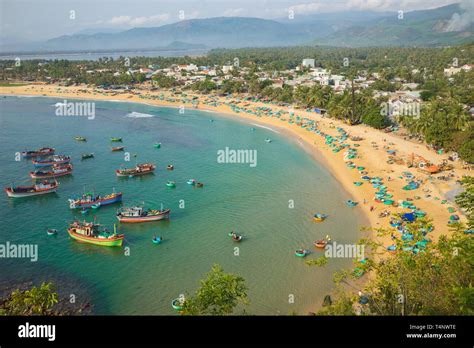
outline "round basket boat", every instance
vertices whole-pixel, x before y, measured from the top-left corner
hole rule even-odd
[[[57,230],[55,229],[48,229],[47,231],[47,235],[52,236],[57,234]]]
[[[305,250],[296,250],[295,252],[295,256],[300,257],[304,257],[309,253]]]
[[[177,299],[172,300],[171,304],[173,309],[178,310],[176,311],[181,311],[183,309],[183,305],[181,300],[179,298],[175,298]]]

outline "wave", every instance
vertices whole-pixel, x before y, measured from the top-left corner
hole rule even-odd
[[[257,126],[257,127],[266,129],[278,134],[280,134],[280,132],[270,127],[264,126],[259,124],[253,123],[252,124],[252,125]]]
[[[126,115],[126,117],[135,118],[149,118],[154,117],[154,115],[142,113],[136,112],[131,112]]]

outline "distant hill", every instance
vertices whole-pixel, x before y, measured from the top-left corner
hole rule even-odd
[[[344,29],[331,34],[324,38],[315,40],[315,44],[353,47],[376,46],[428,46],[451,45],[464,43],[474,41],[473,31],[474,27],[472,20],[470,24],[464,27],[454,25],[456,14],[462,15],[465,11],[460,8],[458,4],[454,4],[430,10],[415,11],[404,13],[402,19],[398,19],[398,13],[394,13],[384,17],[371,20],[367,23],[359,24]]]
[[[388,12],[358,11],[304,15],[296,15],[294,19],[283,18],[278,20],[270,20],[258,18],[236,17],[225,17],[185,20],[158,27],[138,28],[117,32],[106,29],[107,32],[96,32],[96,28],[74,34],[55,38],[39,43],[32,43],[20,47],[15,45],[15,51],[70,51],[131,50],[138,49],[158,50],[166,48],[176,49],[262,47],[307,45],[309,44],[352,47],[373,46],[428,46],[453,45],[473,41],[473,31],[472,16],[457,4],[453,4],[435,9],[403,13],[403,19],[398,19],[398,12]],[[3,44],[0,51],[8,51],[8,47]]]

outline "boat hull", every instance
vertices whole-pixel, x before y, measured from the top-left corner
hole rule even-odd
[[[71,202],[71,209],[88,208],[89,208],[98,203],[100,203],[100,206],[102,206],[116,203],[122,201],[122,193],[117,193],[114,197],[107,199],[101,199],[93,201],[87,202],[78,203],[72,204]]]
[[[71,238],[75,239],[77,241],[90,244],[101,246],[114,247],[118,247],[122,246],[124,237],[124,235],[117,235],[110,238],[97,238],[85,236],[80,234],[76,233],[70,229],[68,229],[68,234],[69,234]]]
[[[133,173],[121,173],[118,169],[116,172],[117,177],[132,177],[145,175],[150,174],[154,172],[154,170],[146,171],[147,172]]]
[[[69,171],[61,173],[53,173],[45,175],[38,175],[33,172],[30,172],[30,177],[34,179],[43,179],[60,177],[73,174],[72,173],[72,170]]]
[[[125,223],[139,223],[157,221],[170,218],[169,217],[169,211],[168,213],[159,215],[140,217],[126,217],[118,215],[117,217],[120,222]]]
[[[57,188],[57,187],[50,189],[41,191],[31,192],[14,192],[8,189],[5,189],[5,191],[8,196],[8,197],[15,198],[19,198],[28,197],[52,193],[56,192]]]
[[[70,159],[68,159],[66,160],[59,161],[53,162],[55,161],[47,162],[38,162],[34,161],[33,163],[34,167],[38,168],[45,167],[50,167],[54,165],[61,165],[68,164],[70,163]]]

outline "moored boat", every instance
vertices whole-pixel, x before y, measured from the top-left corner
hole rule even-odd
[[[205,185],[203,183],[199,182],[197,182],[195,186],[199,188],[201,188]]]
[[[122,138],[120,137],[111,137],[110,140],[112,142],[122,142]]]
[[[173,181],[168,181],[166,184],[166,186],[172,188],[176,187],[176,183]]]
[[[187,184],[191,185],[195,185],[196,184],[196,180],[194,179],[189,179],[187,182]]]
[[[115,192],[105,196],[98,195],[94,195],[90,193],[84,194],[81,198],[75,199],[69,199],[70,207],[71,209],[86,208],[92,207],[93,205],[100,204],[100,206],[108,205],[122,201],[122,192],[115,193]]]
[[[308,255],[309,253],[309,251],[304,249],[299,249],[295,251],[295,256],[300,257],[304,257]]]
[[[231,233],[230,231],[228,235],[231,237],[232,240],[236,242],[240,242],[243,238],[243,236],[236,233],[232,231]]]
[[[57,230],[55,229],[48,229],[47,231],[47,235],[50,236],[56,235],[57,234]]]
[[[181,311],[183,309],[184,301],[182,299],[178,298],[174,299],[173,299],[171,303],[173,309],[178,310],[176,311]]]
[[[27,158],[38,157],[54,155],[55,150],[54,148],[44,147],[46,148],[41,148],[37,150],[28,151],[24,151],[20,153],[23,158]]]
[[[313,243],[316,248],[324,249],[326,246],[328,242],[326,239],[320,239],[322,240],[318,240]]]
[[[98,224],[91,222],[84,222],[76,221],[71,223],[68,230],[70,237],[80,242],[82,242],[102,246],[107,246],[111,247],[116,246],[121,246],[123,242],[124,238],[124,234],[117,234],[114,227],[114,232],[110,233],[106,228]]]
[[[71,156],[57,155],[53,155],[51,158],[42,160],[32,160],[33,165],[36,167],[45,167],[62,164],[69,164],[71,160]]]
[[[144,222],[157,221],[169,218],[170,209],[153,210],[154,209],[145,209],[142,207],[137,206],[135,207],[124,207],[118,210],[116,215],[118,220],[125,223],[139,223]]]
[[[172,164],[168,164],[170,165],[167,165],[167,170],[174,170],[174,166]]]
[[[113,152],[123,151],[124,150],[124,146],[120,146],[118,147],[112,147],[111,150]]]
[[[51,169],[52,170],[45,171],[41,170],[37,170],[29,173],[31,178],[35,179],[52,178],[59,177],[72,174],[73,170],[73,168],[72,164],[68,164],[64,165],[53,165]]]
[[[327,215],[325,214],[316,213],[318,214],[314,214],[313,219],[313,220],[317,222],[321,222],[325,220],[327,217]]]
[[[158,236],[154,236],[152,240],[153,243],[156,244],[160,244],[163,239],[161,236],[157,237]]]
[[[120,177],[130,177],[143,175],[152,173],[155,169],[156,167],[154,164],[150,163],[145,163],[143,164],[137,164],[135,168],[124,169],[120,169],[116,170],[116,175]]]
[[[346,203],[347,205],[353,207],[357,205],[359,203],[351,200],[347,200]]]
[[[154,146],[156,148],[161,148],[161,143],[155,143]]]
[[[272,141],[272,140],[268,138],[264,140],[268,143],[271,143]]]
[[[74,139],[78,141],[81,141],[86,142],[87,140],[85,137],[81,136],[75,136]]]
[[[92,158],[94,157],[94,153],[88,153],[86,154],[82,154],[81,157],[82,160]]]
[[[4,189],[6,193],[9,197],[16,198],[32,196],[46,194],[55,192],[59,184],[57,181],[52,182],[45,181],[31,186],[16,186],[7,187]]]

